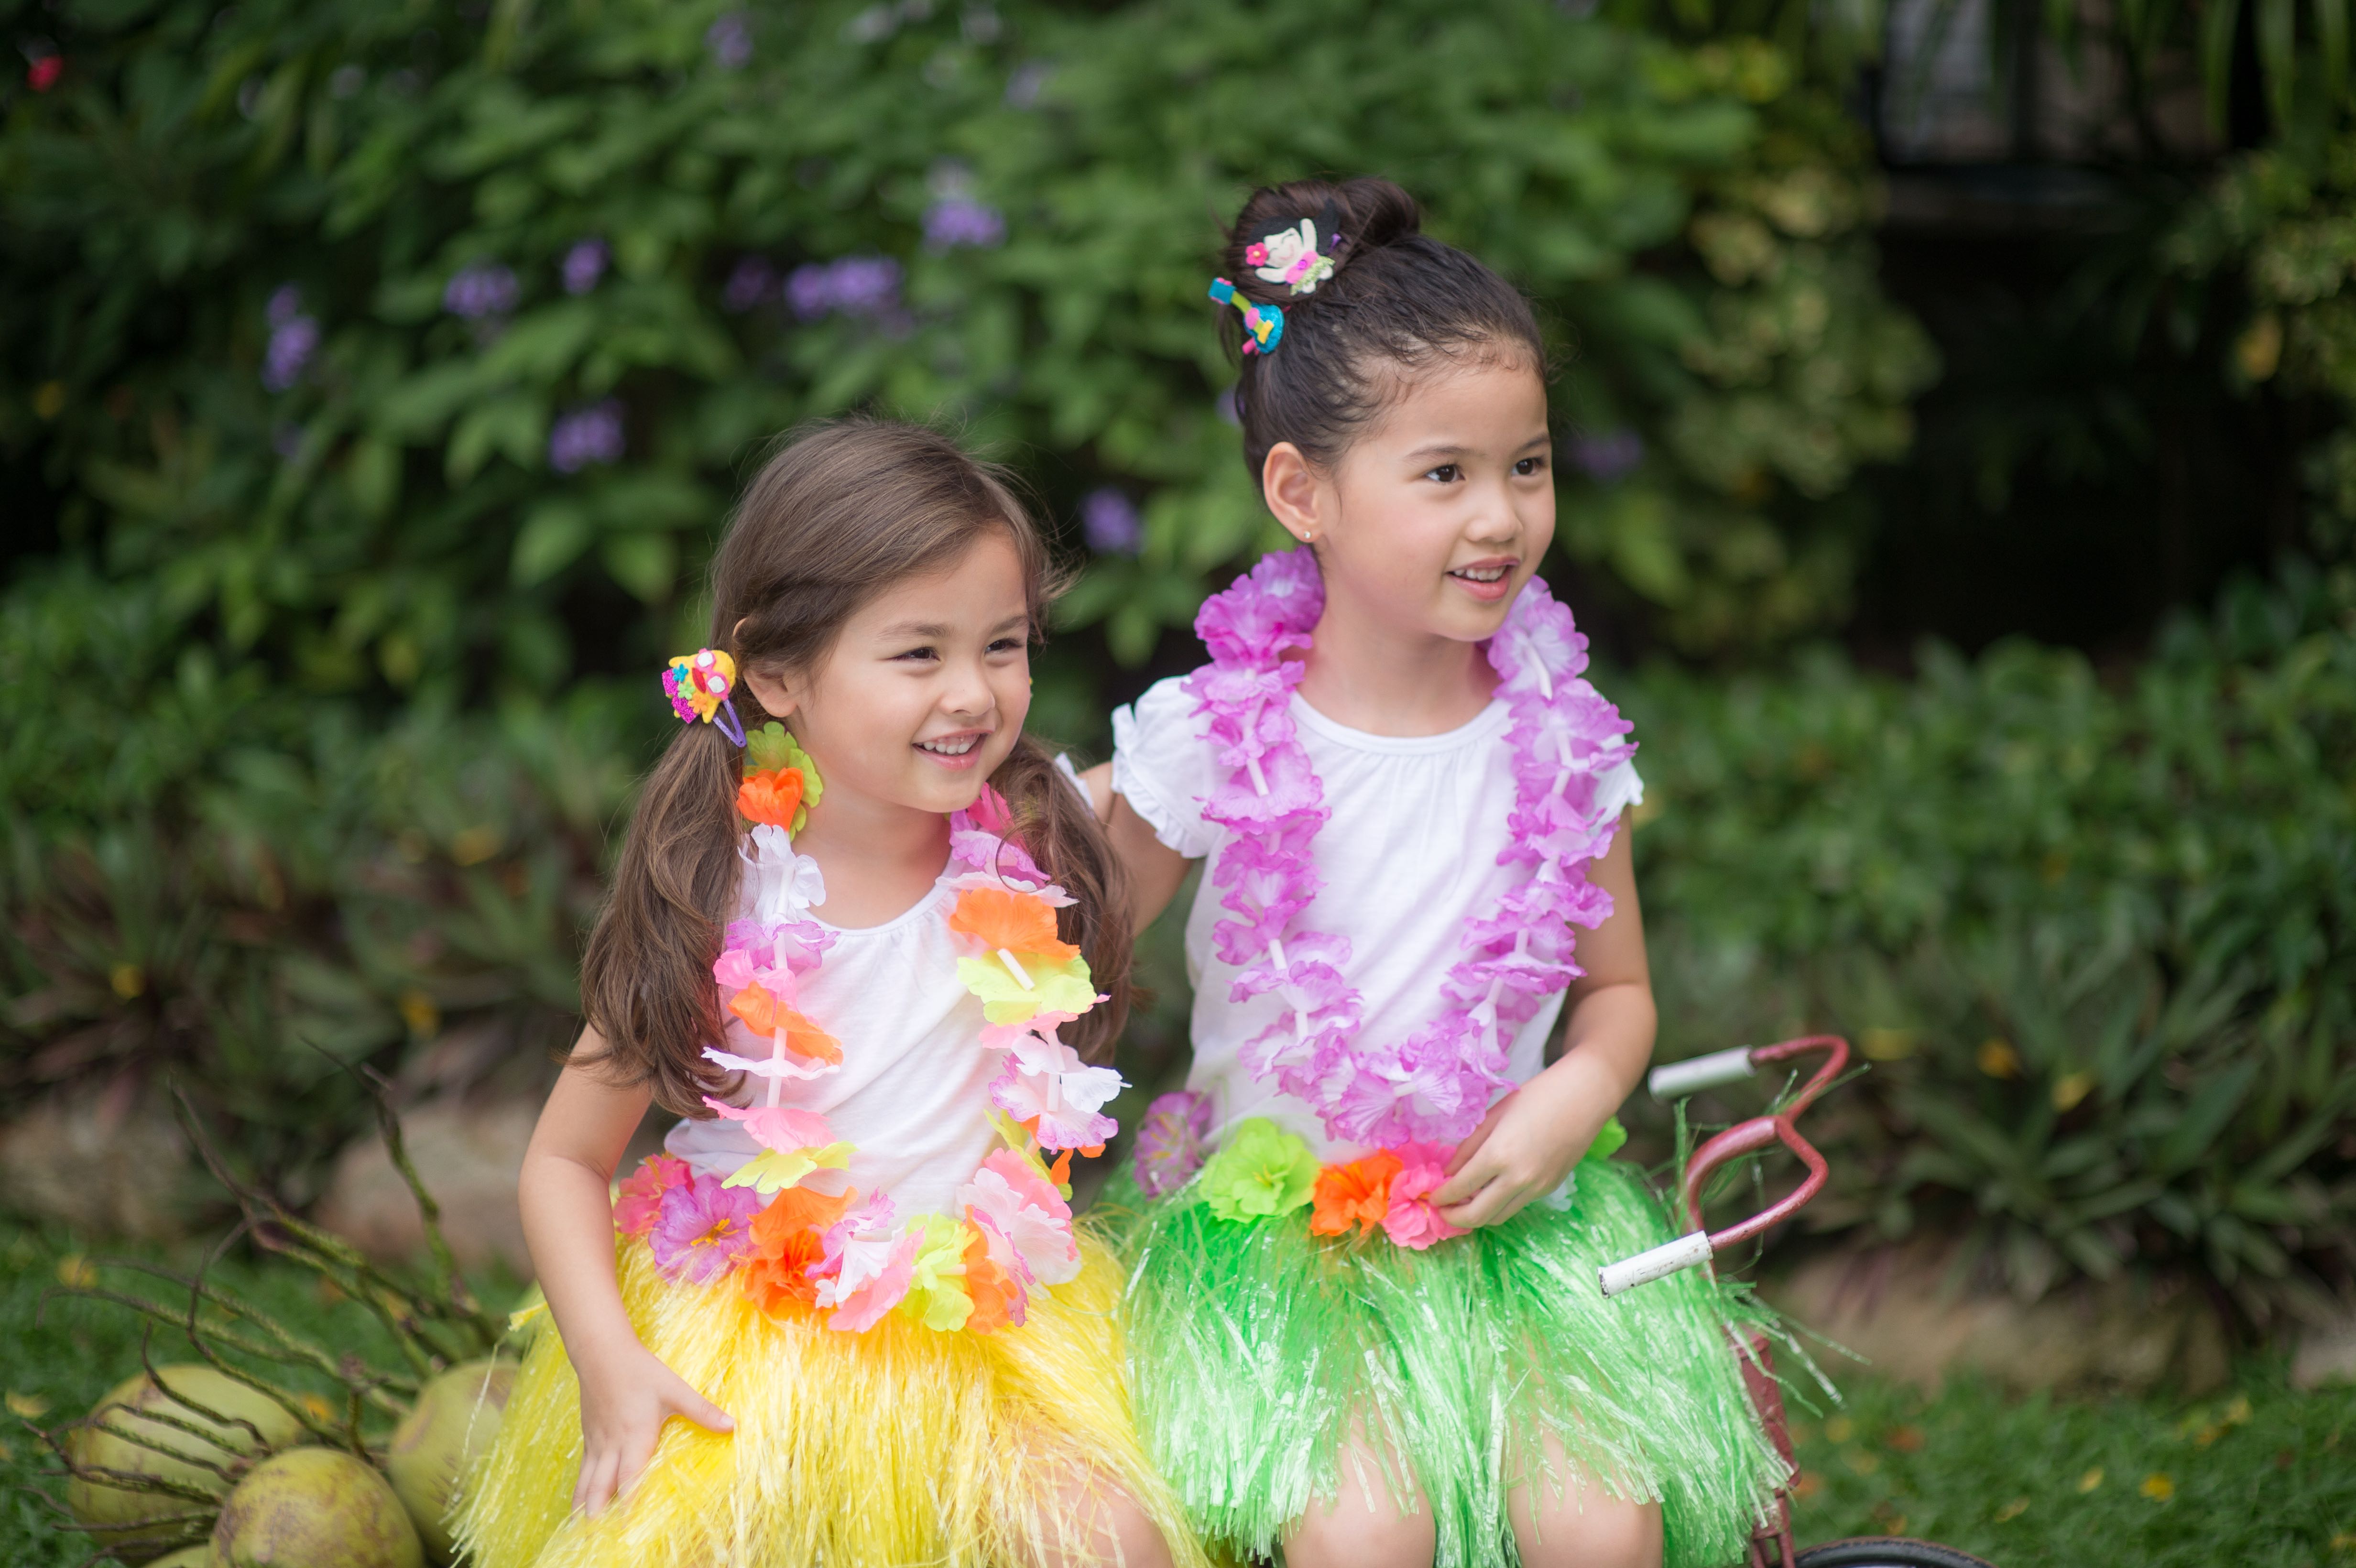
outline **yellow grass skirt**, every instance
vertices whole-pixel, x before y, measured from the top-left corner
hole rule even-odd
[[[1082,1274],[1031,1298],[1027,1323],[990,1333],[937,1332],[894,1312],[863,1334],[830,1330],[816,1312],[768,1317],[727,1279],[704,1286],[664,1281],[645,1242],[623,1239],[616,1249],[621,1296],[638,1338],[664,1362],[734,1417],[735,1433],[717,1435],[674,1417],[633,1491],[592,1520],[570,1508],[583,1451],[577,1379],[548,1313],[540,1314],[496,1444],[459,1503],[455,1531],[473,1568],[891,1568],[918,1564],[1010,1568],[1038,1562],[1043,1548],[1085,1540],[1087,1491],[1117,1488],[1158,1524],[1177,1564],[1205,1564],[1174,1499],[1142,1456],[1124,1394],[1114,1317],[1123,1280],[1104,1245],[1084,1232]]]

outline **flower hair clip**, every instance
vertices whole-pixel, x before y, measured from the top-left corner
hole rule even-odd
[[[1233,304],[1242,315],[1245,330],[1243,351],[1246,355],[1271,353],[1281,339],[1284,325],[1284,313],[1280,307],[1271,304],[1258,304],[1239,297],[1233,283],[1225,278],[1215,278],[1208,292],[1211,300],[1223,304]]]
[[[1286,284],[1294,295],[1312,294],[1320,283],[1334,275],[1338,254],[1347,241],[1333,239],[1331,251],[1319,253],[1316,220],[1303,218],[1296,227],[1277,231],[1247,247],[1244,260],[1261,282]]]
[[[691,656],[673,656],[662,677],[663,687],[676,715],[682,723],[714,722],[734,745],[744,746],[747,738],[729,699],[737,676],[734,661],[726,652],[706,648]]]

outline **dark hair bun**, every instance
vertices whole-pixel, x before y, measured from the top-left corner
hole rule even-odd
[[[1367,251],[1420,235],[1420,208],[1408,192],[1388,179],[1362,177],[1338,183],[1316,179],[1295,181],[1254,191],[1228,233],[1222,256],[1222,269],[1243,294],[1290,309],[1298,299],[1285,284],[1258,279],[1244,257],[1248,247],[1281,231],[1296,229],[1304,218],[1315,223],[1320,251],[1334,257],[1339,271]]]
[[[1248,197],[1222,248],[1220,271],[1243,299],[1282,309],[1283,333],[1269,352],[1243,356],[1235,398],[1248,465],[1257,481],[1269,452],[1280,442],[1293,443],[1313,462],[1330,465],[1403,382],[1397,369],[1414,371],[1436,360],[1496,347],[1522,357],[1543,375],[1547,357],[1535,314],[1519,291],[1468,253],[1422,234],[1418,202],[1391,180],[1362,176],[1345,181],[1301,180],[1257,189]],[[1286,281],[1262,279],[1246,257],[1250,247],[1298,227],[1304,218],[1314,222],[1317,251],[1333,259],[1333,272],[1300,294]],[[1241,314],[1222,305],[1221,330],[1232,350],[1241,350]]]

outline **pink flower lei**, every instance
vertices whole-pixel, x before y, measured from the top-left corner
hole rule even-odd
[[[1219,958],[1239,968],[1230,1000],[1276,994],[1285,1009],[1241,1054],[1254,1075],[1308,1103],[1333,1139],[1367,1146],[1459,1142],[1474,1129],[1507,1080],[1505,1040],[1544,1001],[1584,973],[1575,962],[1573,924],[1595,928],[1612,912],[1610,894],[1588,881],[1586,865],[1609,850],[1617,818],[1597,819],[1596,778],[1633,755],[1628,721],[1584,679],[1586,641],[1542,581],[1532,578],[1485,650],[1512,717],[1505,737],[1516,789],[1500,862],[1530,869],[1490,914],[1466,922],[1463,956],[1445,976],[1446,1010],[1396,1042],[1360,1046],[1363,998],[1348,983],[1349,942],[1299,923],[1323,885],[1313,859],[1314,838],[1330,814],[1289,707],[1306,667],[1283,656],[1309,646],[1323,609],[1323,582],[1308,550],[1274,552],[1204,605],[1195,624],[1214,660],[1184,680],[1227,777],[1204,801],[1204,816],[1234,833],[1210,874],[1230,915],[1213,930]]]

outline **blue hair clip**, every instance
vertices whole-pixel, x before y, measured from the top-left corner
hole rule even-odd
[[[1209,297],[1216,303],[1235,305],[1242,315],[1245,330],[1243,351],[1246,355],[1271,353],[1280,342],[1284,327],[1284,313],[1280,306],[1250,303],[1238,297],[1232,283],[1225,278],[1215,278],[1208,291]]]

